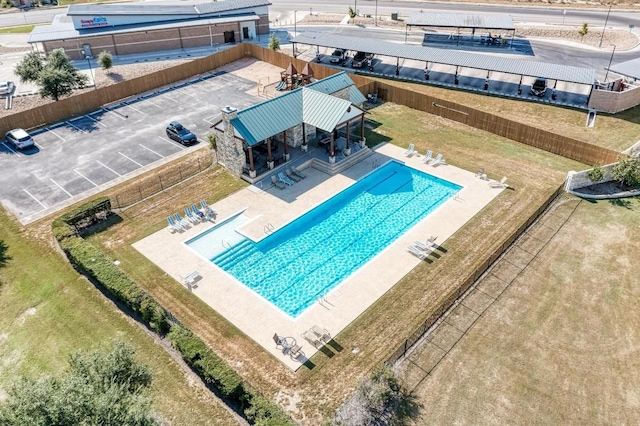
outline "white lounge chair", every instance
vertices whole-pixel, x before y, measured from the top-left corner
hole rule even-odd
[[[430,161],[431,161],[433,153],[432,150],[428,150],[424,157],[423,157],[421,161],[426,164],[427,163]]]
[[[410,253],[421,259],[425,259],[426,258],[426,254],[425,253],[414,246],[408,246],[407,249]]]
[[[310,331],[317,336],[319,340],[325,343],[327,343],[331,340],[331,336],[327,329],[322,328],[317,325],[315,325],[311,327]]]
[[[169,216],[167,219],[169,226],[170,230],[176,231],[179,232],[183,230],[183,228],[178,222],[177,224],[173,217]]]
[[[322,346],[323,344],[316,335],[312,331],[308,330],[302,334],[302,337],[310,343],[315,347],[318,348]]]
[[[282,190],[285,189],[285,185],[284,182],[281,181],[276,178],[276,176],[271,176],[271,178],[273,185]]]
[[[292,166],[292,172],[302,179],[306,178],[306,175],[296,167],[294,166]]]
[[[216,211],[207,204],[205,200],[201,200],[200,204],[201,206],[201,211],[205,216],[207,220],[211,219],[215,219],[216,213]]]
[[[437,166],[440,164],[444,163],[444,158],[443,160],[442,154],[439,153],[432,161],[428,163],[429,165],[433,166]]]
[[[196,217],[201,221],[203,221],[207,220],[206,212],[199,209],[195,203],[193,206],[192,204],[191,210]]]
[[[506,188],[509,186],[506,184],[507,178],[508,177],[504,177],[499,181],[491,181],[489,182],[489,186],[493,188]]]
[[[411,155],[415,152],[415,148],[414,144],[410,144],[407,150],[404,152],[404,156],[408,156],[407,157]]]
[[[279,172],[278,175],[277,175],[280,181],[287,185],[294,185],[294,182],[290,179],[285,176],[283,172]]]
[[[199,223],[199,219],[193,214],[190,207],[188,207],[184,209],[185,216],[191,223],[195,225],[195,224]]]
[[[183,228],[187,228],[190,226],[189,221],[181,217],[179,213],[174,213],[173,217],[177,224],[178,222]]]
[[[420,250],[425,253],[425,254],[430,253],[434,250],[435,250],[436,246],[434,242],[430,242],[428,239],[426,243],[424,243],[418,240],[414,241],[414,245]]]

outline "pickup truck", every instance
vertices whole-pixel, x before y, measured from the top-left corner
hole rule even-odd
[[[374,55],[370,53],[362,52],[357,52],[353,59],[351,64],[353,68],[362,68],[366,66],[371,70],[372,68],[372,60]]]

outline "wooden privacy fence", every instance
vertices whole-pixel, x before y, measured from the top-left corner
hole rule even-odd
[[[385,363],[389,365],[393,365],[398,360],[406,354],[408,350],[420,340],[425,334],[454,304],[489,268],[546,210],[549,206],[563,191],[564,182],[522,225],[507,238],[503,242],[496,250],[457,287],[452,290],[438,308],[434,309],[431,313],[405,340],[389,357]]]

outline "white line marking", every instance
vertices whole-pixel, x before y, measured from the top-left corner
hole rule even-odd
[[[97,161],[98,164],[112,172],[118,176],[121,176],[121,174],[120,174],[111,168],[102,163],[103,162]]]
[[[166,142],[175,147],[179,147],[181,149],[186,149],[180,145],[177,144],[171,141],[171,140],[161,136],[158,136],[160,139]]]
[[[125,106],[132,109],[137,112],[141,114],[146,115],[146,114],[132,106],[128,104],[125,104]]]
[[[173,102],[177,103],[180,101],[171,97],[166,94],[162,94],[162,97],[167,99]]]
[[[127,120],[127,118],[118,112],[116,112],[113,110],[123,107],[121,106],[120,106],[117,108],[110,109],[104,108],[101,109],[107,113],[112,113],[110,114],[114,115],[122,120]]]
[[[120,152],[118,152],[120,155],[134,163],[141,167],[143,167],[143,165],[137,162],[124,154]]]
[[[163,108],[161,106],[153,102],[148,99],[144,99],[143,97],[142,101],[150,103],[150,104],[155,106],[159,108]]]
[[[51,182],[55,184],[58,187],[70,197],[73,195],[66,190],[59,184],[57,182],[50,178]]]
[[[108,127],[103,123],[96,119],[92,117],[90,116],[92,115],[87,115],[85,116],[99,125],[103,126],[104,127]]]
[[[64,142],[66,142],[66,139],[62,137],[55,132],[54,132],[52,127],[49,127],[48,129],[49,133],[51,133],[57,137]]]
[[[44,150],[44,148],[39,144],[34,141],[34,143],[40,150]]]
[[[94,182],[79,172],[78,170],[74,169],[73,169],[78,175],[85,179],[92,184],[97,187],[98,185]]]
[[[70,126],[74,128],[82,133],[86,133],[85,131],[72,124],[70,121],[66,121],[66,123]]]
[[[23,188],[23,191],[26,193],[34,200],[44,208],[45,208],[46,210],[47,206],[41,202],[34,196],[28,191],[27,190]]]
[[[10,151],[15,154],[17,154],[19,153],[15,150],[11,148],[10,148],[9,144],[8,144],[4,142],[2,142],[2,146],[3,145]]]
[[[141,144],[139,144],[142,148],[147,150],[157,155],[162,158],[164,158],[164,156],[143,145]]]

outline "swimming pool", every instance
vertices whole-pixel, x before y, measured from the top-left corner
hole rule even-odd
[[[246,238],[236,231],[234,237],[228,239],[230,248],[220,247],[221,237],[213,229],[187,241],[187,245],[292,317],[296,317],[317,300],[335,287],[461,189],[461,186],[391,161],[333,197],[257,243]],[[242,224],[248,218],[239,215],[223,224],[221,229],[228,236],[237,219]]]

